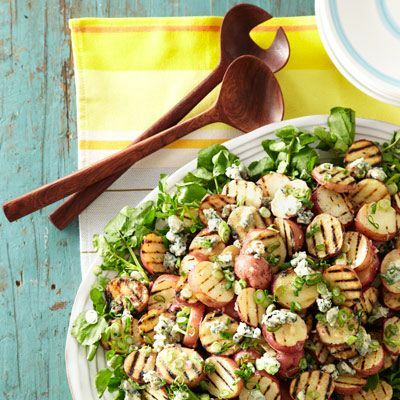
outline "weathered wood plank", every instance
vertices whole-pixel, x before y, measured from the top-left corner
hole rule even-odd
[[[76,120],[72,63],[67,22],[70,17],[96,16],[101,17],[189,15],[222,15],[238,1],[224,0],[83,0],[0,0],[0,164],[2,173],[1,196],[2,201],[70,172],[76,168]],[[48,209],[10,225],[0,215],[0,307],[2,316],[0,330],[0,398],[9,399],[64,400],[70,398],[64,368],[64,345],[69,314],[80,279],[78,229],[77,224],[62,232],[56,231],[47,220]],[[313,0],[249,1],[262,6],[275,15],[301,15],[313,13]]]

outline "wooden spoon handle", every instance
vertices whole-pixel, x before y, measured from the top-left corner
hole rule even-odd
[[[149,128],[135,139],[131,144],[132,145],[141,141],[176,124],[186,115],[203,99],[221,82],[226,68],[220,63],[216,69],[169,111]],[[63,229],[67,226],[85,209],[112,184],[124,174],[127,170],[123,170],[95,184],[88,187],[84,190],[72,195],[62,204],[53,211],[49,216],[50,221],[59,229]]]
[[[66,176],[10,201],[3,204],[3,209],[6,216],[9,221],[13,221],[55,202],[71,194],[82,190],[112,175],[127,169],[132,165],[146,156],[167,145],[179,138],[210,123],[217,122],[219,117],[215,108],[211,108],[205,112],[193,118],[144,140],[98,162],[76,172]]]

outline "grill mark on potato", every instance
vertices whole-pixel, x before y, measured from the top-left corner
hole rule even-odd
[[[134,357],[133,358],[130,364],[129,370],[129,374],[128,375],[132,376],[135,369],[136,361],[137,363],[138,358],[140,355],[139,351],[135,351]]]

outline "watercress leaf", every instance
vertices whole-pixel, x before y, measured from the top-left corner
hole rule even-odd
[[[106,308],[106,302],[104,296],[104,292],[99,287],[95,286],[90,291],[90,298],[93,304],[93,308],[101,315],[104,315]]]
[[[280,138],[286,142],[290,142],[299,132],[299,129],[292,125],[288,125],[278,129],[275,133],[275,135]]]
[[[326,128],[321,126],[318,126],[313,128],[313,133],[319,141],[317,148],[318,149],[322,150],[327,151],[333,148],[335,143],[335,139],[331,134]]]
[[[113,373],[111,370],[107,369],[102,369],[97,372],[95,380],[96,392],[97,390],[98,397],[102,397],[104,393],[107,388]]]
[[[250,178],[254,180],[258,179],[266,173],[274,169],[275,165],[273,158],[272,160],[267,154],[267,156],[258,161],[255,161],[251,163],[248,167]]]
[[[213,177],[213,173],[204,168],[198,168],[192,172],[188,173],[184,178],[183,181],[186,182],[193,182],[200,183],[200,184],[208,181],[212,179]]]
[[[178,200],[183,204],[190,204],[192,203],[201,201],[202,198],[207,194],[207,190],[202,186],[196,183],[186,185],[178,187]]]
[[[286,144],[284,142],[280,141],[272,143],[269,145],[269,149],[274,152],[281,152],[285,150],[286,148]]]
[[[108,242],[112,243],[113,242],[119,240],[119,232],[122,231],[127,220],[127,217],[126,212],[128,208],[129,207],[124,207],[117,215],[108,222],[104,229],[104,234],[106,237]]]
[[[316,163],[319,159],[317,152],[313,148],[307,147],[292,155],[292,169],[298,170],[300,173],[305,171],[309,174],[312,170]]]
[[[372,390],[376,388],[378,384],[380,379],[378,374],[374,374],[376,375],[369,376],[367,380],[367,383],[363,388],[365,391]]]
[[[303,132],[298,136],[299,142],[301,146],[305,146],[309,144],[314,143],[317,139],[315,135],[305,132]]]
[[[90,324],[86,321],[85,316],[86,311],[83,311],[76,319],[73,324],[71,332],[72,336],[82,345],[91,345],[99,341],[103,333],[106,329],[108,325],[104,317],[100,316],[96,324]]]
[[[271,139],[267,139],[262,142],[262,145],[265,151],[269,156],[271,159],[275,160],[277,156],[276,152],[272,151],[270,148],[270,146],[274,144],[276,141]]]
[[[227,151],[221,151],[219,152],[213,156],[212,160],[213,166],[213,176],[217,176],[225,174],[227,167],[230,166],[229,159],[229,152]]]
[[[222,151],[227,151],[232,159],[232,161],[238,157],[234,155],[227,150],[227,148],[219,144],[214,145],[204,149],[200,150],[198,154],[197,164],[197,168],[204,168],[212,173],[214,165],[212,160],[214,156],[218,153]]]
[[[333,107],[330,112],[330,116],[328,118],[328,124],[331,134],[335,141],[334,149],[341,152],[345,152],[350,146],[353,143],[355,135],[355,114],[353,110],[349,108],[337,107]]]

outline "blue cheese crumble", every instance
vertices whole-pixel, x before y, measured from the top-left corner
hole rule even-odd
[[[222,221],[222,220],[218,213],[212,208],[208,208],[203,210],[203,213],[207,220],[208,225],[207,226],[210,232],[218,231],[219,226]]]
[[[178,257],[182,256],[186,253],[187,240],[187,236],[184,232],[184,224],[177,216],[173,215],[174,216],[169,216],[167,222],[168,222],[169,230],[166,235],[167,240],[170,242],[169,248],[169,252]]]
[[[375,167],[375,168],[370,169],[367,174],[367,177],[383,182],[387,179],[387,176],[383,169],[379,167]]]
[[[254,258],[261,259],[265,254],[265,248],[264,243],[260,240],[253,240],[248,247],[245,252],[245,254],[254,256]]]
[[[310,267],[308,262],[307,259],[307,253],[303,251],[304,252],[299,252],[294,254],[294,258],[290,261],[291,266],[294,267],[294,271],[297,276],[301,277],[301,278],[309,275],[314,273],[315,271]]]
[[[261,330],[258,328],[254,328],[242,322],[241,322],[237,328],[236,332],[233,336],[233,340],[237,343],[239,343],[242,339],[246,337],[246,338],[257,339],[261,337]]]
[[[257,359],[256,362],[256,369],[259,371],[265,370],[268,374],[274,375],[279,371],[280,367],[281,366],[279,361],[272,355],[266,352],[262,357]]]
[[[262,319],[262,323],[266,326],[267,330],[271,330],[272,331],[278,329],[285,324],[292,324],[296,322],[298,317],[297,314],[285,309],[277,310],[275,305],[271,304],[267,309]]]
[[[358,158],[347,165],[346,168],[352,175],[359,179],[361,179],[365,177],[370,169],[371,169],[371,165],[362,158]]]

